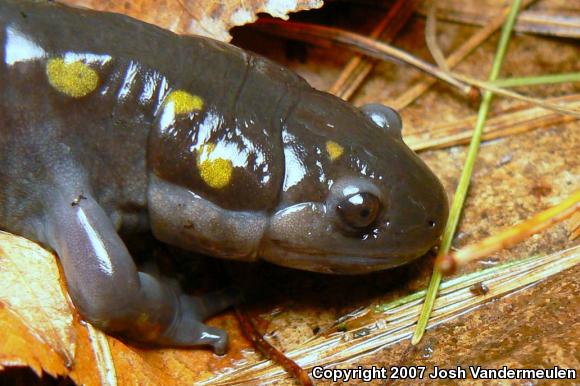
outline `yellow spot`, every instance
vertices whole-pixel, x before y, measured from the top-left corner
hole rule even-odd
[[[76,61],[67,63],[61,58],[54,58],[47,61],[47,74],[49,83],[57,90],[62,93],[74,98],[80,98],[87,95],[96,89],[99,81],[97,72],[81,61]]]
[[[201,97],[194,95],[182,90],[177,90],[170,93],[166,98],[164,103],[166,104],[173,103],[174,113],[177,115],[181,114],[185,114],[200,110],[203,108],[203,101]]]
[[[220,189],[228,185],[231,179],[233,170],[233,166],[231,161],[223,158],[215,158],[210,160],[211,153],[215,150],[215,144],[211,143],[207,143],[198,150],[197,163],[201,178],[203,179],[206,184],[215,189]]]
[[[333,141],[327,141],[326,144],[326,149],[329,156],[332,161],[336,160],[337,159],[343,154],[344,150],[342,146],[337,143]]]

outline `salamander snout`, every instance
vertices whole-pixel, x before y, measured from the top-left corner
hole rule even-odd
[[[448,210],[447,197],[441,185],[428,169],[419,167],[414,171],[422,177],[418,179],[405,176],[392,185],[379,183],[360,177],[349,177],[339,180],[332,186],[326,204],[327,214],[331,217],[334,230],[343,235],[343,250],[359,250],[358,255],[376,258],[376,263],[396,265],[419,256],[436,243],[442,233],[447,217]]]

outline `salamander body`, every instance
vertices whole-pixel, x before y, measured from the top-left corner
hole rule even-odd
[[[358,109],[333,96],[313,89],[301,78],[281,66],[227,44],[200,37],[182,37],[124,16],[69,8],[52,3],[0,0],[0,228],[30,238],[56,251],[61,261],[71,298],[85,319],[108,331],[159,344],[176,345],[209,344],[220,354],[228,342],[224,331],[203,325],[202,320],[230,305],[236,296],[227,290],[195,298],[178,292],[151,276],[138,270],[120,235],[150,230],[159,241],[217,257],[250,261],[262,259],[288,267],[328,273],[363,273],[403,264],[425,253],[438,240],[447,216],[447,197],[438,179],[401,139],[401,121],[394,110],[377,104]]]

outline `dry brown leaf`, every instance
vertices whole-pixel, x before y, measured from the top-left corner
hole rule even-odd
[[[219,357],[204,349],[162,349],[132,346],[112,337],[106,335],[80,320],[79,316],[69,303],[63,290],[56,257],[36,244],[20,237],[0,232],[0,370],[9,367],[30,367],[39,377],[43,372],[56,376],[70,376],[76,383],[90,386],[122,384],[152,384],[159,385],[188,384],[208,378],[243,358],[242,351],[250,348],[250,344],[243,337],[232,313],[213,318],[209,324],[226,329],[230,335],[230,349],[227,356]]]
[[[21,319],[8,309],[4,304],[0,302],[0,371],[7,367],[30,367],[39,377],[43,372],[54,376],[65,375],[67,372],[62,356],[58,355],[49,345],[39,339],[21,320]]]
[[[151,0],[126,1],[112,0],[57,0],[59,2],[73,6],[90,8],[96,10],[122,13],[180,34],[190,34],[207,36],[218,40],[227,41],[232,40],[228,29],[256,21],[258,13],[266,13],[276,17],[287,19],[289,13],[322,7],[324,0],[226,0],[222,1],[204,0],[165,0],[161,1]]]
[[[74,360],[75,345],[74,332],[71,327],[73,318],[64,293],[59,283],[59,271],[52,254],[25,239],[0,232],[0,301],[7,305],[10,310],[15,313],[38,339],[46,343],[61,355],[66,363],[70,363]]]

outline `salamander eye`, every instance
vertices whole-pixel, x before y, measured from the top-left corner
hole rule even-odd
[[[351,227],[358,229],[363,229],[368,227],[376,221],[380,210],[380,202],[377,197],[370,193],[356,193],[346,198],[337,205],[337,211],[344,222]]]
[[[397,111],[390,107],[379,104],[368,104],[361,107],[362,112],[374,122],[375,124],[389,132],[393,133],[398,136],[401,137],[402,128],[403,124],[400,116]]]

